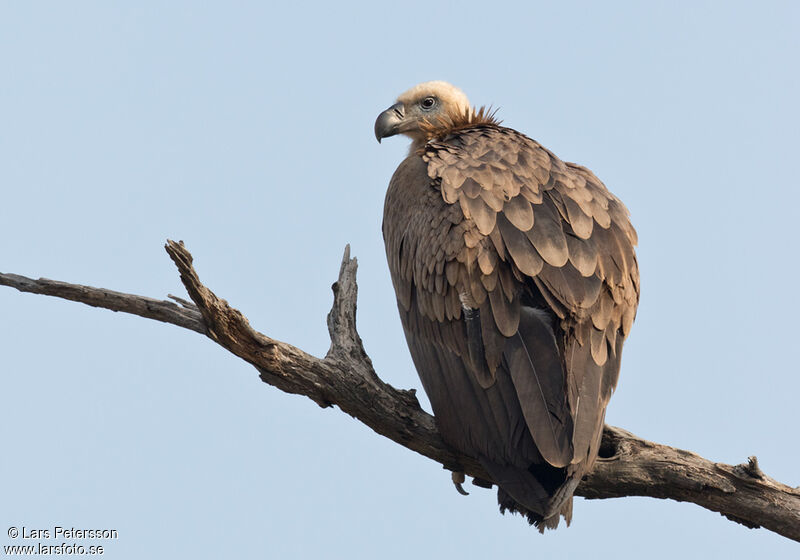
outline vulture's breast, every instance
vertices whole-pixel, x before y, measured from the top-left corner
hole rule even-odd
[[[465,231],[476,226],[465,219],[459,206],[445,202],[438,184],[428,176],[427,165],[419,155],[411,155],[402,162],[392,177],[386,196],[383,221],[383,232],[392,279],[401,304],[407,309],[409,305],[408,292],[413,286],[432,295],[445,296],[447,291],[446,268],[448,264],[464,258],[464,245]]]

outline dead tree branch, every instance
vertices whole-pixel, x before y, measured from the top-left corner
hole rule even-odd
[[[323,407],[335,405],[382,435],[443,465],[446,469],[465,472],[482,485],[492,480],[475,459],[460,454],[444,443],[437,430],[433,417],[421,409],[413,391],[399,390],[385,383],[377,376],[356,329],[357,263],[346,248],[337,283],[333,284],[334,304],[327,318],[332,345],[324,359],[314,357],[293,346],[273,339],[251,328],[245,316],[202,284],[192,264],[192,257],[183,244],[169,241],[166,248],[194,305],[171,295],[180,304],[96,288],[43,279],[35,280],[13,274],[0,274],[0,283],[22,291],[58,297],[116,311],[120,311],[172,324],[204,334],[234,354],[256,367],[263,381],[284,391],[307,396]],[[606,426],[603,436],[601,456],[592,472],[584,478],[575,494],[590,499],[643,496],[691,502],[751,528],[763,527],[800,543],[800,489],[792,488],[763,475],[754,456],[745,464],[735,466],[712,462],[690,452],[646,441],[622,429]]]

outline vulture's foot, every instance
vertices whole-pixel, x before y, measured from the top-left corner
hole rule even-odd
[[[470,495],[462,486],[465,481],[465,473],[462,471],[452,471],[452,480],[456,489],[460,494],[465,496]]]

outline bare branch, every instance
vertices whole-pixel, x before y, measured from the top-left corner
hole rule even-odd
[[[643,496],[689,502],[719,513],[732,520],[751,528],[763,527],[796,541],[800,541],[800,489],[790,487],[768,477],[761,472],[754,457],[750,457],[747,464],[733,466],[722,463],[714,463],[694,453],[644,440],[624,430],[607,425],[604,430],[600,459],[578,488],[576,494],[591,499],[633,496]]]
[[[41,278],[37,280],[14,274],[0,273],[0,285],[8,286],[24,292],[47,295],[82,303],[90,306],[128,313],[176,325],[205,335],[205,326],[199,311],[183,308],[171,302],[104,289]]]
[[[349,245],[345,250],[338,281],[333,285],[334,303],[328,318],[331,346],[324,360],[314,357],[293,346],[270,338],[252,329],[243,314],[230,306],[202,284],[192,265],[192,256],[181,242],[168,241],[166,250],[176,265],[193,304],[172,296],[180,304],[106,290],[43,279],[35,280],[12,274],[0,274],[0,283],[27,292],[50,295],[116,311],[121,311],[177,325],[203,334],[256,367],[262,380],[286,392],[305,395],[324,407],[336,405],[380,434],[441,464],[449,470],[470,475],[475,485],[488,487],[492,480],[475,459],[460,454],[444,443],[435,426],[434,418],[421,409],[413,391],[398,390],[379,379],[356,331],[357,261],[349,257]],[[618,428],[606,426],[599,458],[593,471],[583,479],[575,494],[591,499],[631,496],[646,496],[692,502],[751,528],[762,527],[800,542],[800,492],[763,475],[754,456],[746,464],[734,466],[709,461],[693,453],[644,440]]]

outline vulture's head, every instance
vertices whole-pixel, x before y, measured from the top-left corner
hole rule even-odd
[[[415,86],[399,96],[396,103],[380,114],[375,123],[375,134],[377,140],[400,134],[406,135],[414,141],[412,146],[421,144],[429,137],[431,128],[446,123],[451,123],[460,118],[469,118],[473,112],[466,96],[460,89],[444,81],[429,81]]]

